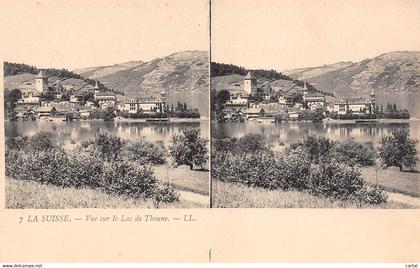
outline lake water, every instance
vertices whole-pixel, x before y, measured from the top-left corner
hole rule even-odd
[[[412,138],[420,139],[420,121],[411,121],[408,123],[391,123],[364,125],[351,123],[347,124],[339,123],[329,123],[323,122],[319,123],[303,122],[280,123],[276,124],[272,123],[267,124],[254,122],[242,123],[216,123],[212,124],[212,137],[217,138],[235,137],[239,138],[246,134],[261,134],[265,140],[266,143],[272,146],[274,150],[282,150],[283,146],[303,139],[304,136],[311,135],[323,136],[335,140],[341,141],[349,138],[353,138],[357,141],[362,143],[371,142],[376,145],[382,136],[387,135],[391,135],[392,129],[401,127],[409,129]],[[420,153],[420,144],[417,144],[417,149]]]
[[[25,121],[5,122],[5,133],[6,137],[26,136],[31,136],[38,132],[46,132],[53,133],[59,142],[69,146],[73,144],[78,144],[82,141],[86,141],[91,139],[98,133],[106,133],[130,140],[136,140],[143,138],[153,143],[162,142],[167,147],[173,134],[177,134],[188,128],[199,128],[202,136],[208,138],[209,128],[209,124],[208,120],[197,122],[155,123],[133,122],[123,122],[85,121],[61,122],[54,122],[38,120],[36,121]]]

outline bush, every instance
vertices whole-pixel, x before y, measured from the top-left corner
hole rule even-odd
[[[207,139],[201,138],[198,129],[187,129],[183,130],[182,134],[176,134],[172,136],[171,143],[169,149],[170,154],[173,159],[174,166],[176,167],[181,165],[185,165],[189,166],[192,171],[194,165],[203,167],[203,166],[207,161]]]
[[[363,203],[374,204],[381,204],[386,202],[387,200],[387,196],[386,192],[382,189],[378,187],[370,186],[372,185],[365,184],[356,194],[356,201]]]
[[[289,148],[294,149],[300,148],[304,154],[308,154],[307,155],[311,161],[318,162],[323,161],[328,155],[331,149],[335,146],[336,142],[324,137],[320,137],[313,135],[308,136],[304,137],[303,141],[291,144]]]
[[[330,158],[342,163],[345,163],[351,166],[359,165],[362,166],[371,166],[375,164],[376,154],[375,149],[371,146],[355,142],[353,139],[350,139],[345,141],[336,143],[331,149],[329,153]]]
[[[113,136],[106,134],[101,133],[96,135],[94,140],[88,141],[82,143],[82,147],[91,150],[98,152],[98,156],[105,160],[109,161],[111,160],[115,160],[119,157],[125,142],[121,138]]]
[[[139,166],[131,162],[115,161],[110,162],[104,162],[103,168],[103,172],[101,176],[101,186],[106,192],[119,194],[135,198],[145,198],[152,197],[154,194],[157,181],[151,168],[146,166]]]
[[[212,161],[212,176],[217,179],[228,182],[240,183],[248,186],[268,188],[273,189],[278,188],[277,182],[278,174],[273,154],[269,152],[260,151],[253,154],[246,153],[238,154],[226,153],[216,154]]]
[[[410,138],[409,135],[408,129],[403,128],[399,128],[392,131],[392,136],[381,137],[380,144],[380,148],[378,149],[380,158],[386,167],[397,166],[402,172],[403,167],[414,168],[418,160],[416,145],[418,141]]]
[[[295,190],[304,191],[319,196],[343,200],[354,200],[365,203],[378,204],[385,202],[387,198],[383,190],[366,185],[358,169],[346,162],[346,157],[351,157],[352,153],[357,153],[356,163],[369,163],[372,158],[372,150],[366,145],[354,146],[348,153],[340,151],[352,145],[353,141],[348,141],[343,144],[339,144],[324,138],[318,138],[313,136],[306,138],[303,142],[295,144],[282,153],[276,155],[267,148],[260,150],[236,150],[237,141],[232,139],[212,142],[213,149],[226,145],[224,150],[217,151],[213,150],[212,155],[212,178],[226,182],[238,183],[253,187],[260,187],[270,189]],[[359,151],[364,152],[359,156]],[[335,160],[334,155],[339,156]]]
[[[6,152],[7,154],[7,150],[11,150],[15,149],[20,150],[24,149],[27,143],[27,137],[23,137],[17,136],[19,137],[6,138]]]
[[[43,132],[39,132],[29,138],[26,145],[28,149],[37,150],[49,150],[57,148],[56,140],[52,134],[52,133]]]
[[[158,183],[155,189],[155,199],[157,202],[170,203],[175,201],[179,201],[179,196],[180,198],[179,192],[176,191],[174,185],[170,183],[166,182],[162,183]]]
[[[7,141],[6,158],[6,175],[21,180],[31,180],[64,187],[84,187],[97,188],[109,193],[117,194],[135,198],[154,198],[159,202],[172,202],[180,199],[178,193],[171,184],[160,184],[156,179],[151,168],[131,159],[125,159],[121,157],[120,152],[126,142],[118,138],[105,135],[98,135],[94,141],[87,142],[73,150],[68,152],[53,143],[48,135],[34,135],[30,139],[22,138],[14,138]],[[163,158],[154,158],[157,147],[145,142],[136,145],[143,150],[152,149],[148,154],[139,156],[140,159],[148,158],[144,162],[161,161]],[[158,157],[162,157],[162,151],[159,151]]]
[[[310,172],[310,185],[308,185],[311,193],[322,196],[345,200],[355,195],[363,186],[364,182],[361,176],[360,171],[353,167],[350,167],[335,161],[311,165]]]
[[[122,158],[130,161],[134,161],[140,164],[164,164],[166,161],[166,151],[163,145],[159,146],[148,142],[143,139],[139,140],[141,141],[135,142],[127,142],[124,146],[122,153]]]
[[[47,151],[41,150],[35,150],[31,151],[25,150],[8,150],[6,157],[6,175],[19,179],[26,180],[34,180],[43,183],[47,183],[62,186],[70,186],[71,184],[68,172],[69,163],[68,158],[64,150],[58,148],[54,149],[51,149]]]
[[[97,151],[91,151],[83,147],[79,147],[69,152],[68,151],[69,165],[69,174],[71,174],[72,180],[72,185],[76,187],[85,187],[96,188],[101,187],[101,178],[103,170],[104,160],[100,156]]]
[[[279,155],[277,162],[277,167],[279,170],[280,178],[282,187],[281,188],[285,190],[292,189],[301,190],[305,190],[309,188],[309,184],[308,182],[310,175],[310,170],[311,160],[307,153],[301,148],[295,149],[289,149],[284,153]]]

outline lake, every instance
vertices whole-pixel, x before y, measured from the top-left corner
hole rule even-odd
[[[100,121],[84,121],[62,122],[53,122],[41,120],[35,121],[23,121],[5,122],[5,133],[6,137],[26,136],[31,136],[38,132],[46,132],[53,133],[57,140],[65,146],[68,146],[92,139],[98,133],[106,133],[130,140],[136,140],[143,138],[152,143],[161,142],[167,147],[173,134],[177,134],[188,128],[199,128],[202,136],[208,138],[209,128],[209,120],[204,120],[197,122],[154,123],[134,122],[127,121],[123,122],[112,121],[108,122]]]
[[[217,138],[235,137],[239,138],[246,134],[261,134],[267,144],[272,146],[273,150],[280,151],[284,146],[297,141],[302,140],[304,136],[311,135],[323,136],[335,140],[341,141],[349,138],[353,138],[357,141],[362,143],[371,142],[376,146],[381,136],[387,135],[391,135],[392,129],[402,127],[410,129],[410,134],[412,138],[420,139],[420,121],[411,121],[408,123],[391,123],[373,124],[337,123],[325,122],[315,123],[309,122],[271,123],[264,124],[255,122],[241,123],[216,123],[212,124],[212,137]],[[420,153],[420,144],[417,144],[417,149]]]

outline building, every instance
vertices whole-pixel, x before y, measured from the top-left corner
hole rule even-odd
[[[248,94],[253,94],[257,93],[258,90],[257,85],[257,80],[253,75],[251,71],[250,70],[244,79],[244,91]]]
[[[303,100],[304,106],[310,109],[311,110],[315,110],[319,108],[324,108],[326,101],[325,96],[321,95],[323,94],[315,93],[308,93],[303,95]]]
[[[28,106],[32,107],[39,106],[40,104],[40,100],[39,96],[34,95],[31,93],[27,94],[29,95],[22,95],[22,98],[20,99],[16,102],[16,106]]]
[[[325,96],[319,93],[309,93],[308,91],[307,84],[308,83],[304,82],[303,95],[303,105],[311,110],[315,110],[319,108],[324,108],[326,104],[326,101]]]
[[[279,96],[278,101],[279,105],[283,108],[286,108],[287,106],[287,102],[285,97],[283,96]]]
[[[48,77],[43,75],[42,69],[38,74],[36,78],[36,89],[40,94],[46,91],[48,91]]]
[[[243,110],[248,108],[248,98],[246,97],[244,97],[240,94],[235,95],[237,96],[231,95],[229,101],[228,99],[224,105],[224,109],[229,110],[227,111]]]
[[[35,112],[38,116],[39,118],[46,117],[54,116],[57,111],[55,107],[51,106],[44,106],[36,109]]]
[[[149,114],[158,113],[166,113],[166,95],[164,91],[162,90],[160,97],[161,98],[132,98],[127,102],[125,103],[124,107],[124,111],[134,114],[137,113],[145,113]]]
[[[374,114],[375,112],[375,104],[376,102],[375,93],[371,91],[370,98],[343,99],[339,101],[334,103],[333,113],[334,112],[335,112],[340,115],[347,114],[347,113],[360,114]]]
[[[113,107],[116,105],[117,100],[115,94],[114,94],[110,92],[100,92],[97,80],[95,86],[94,99],[99,102],[98,103],[99,106],[104,109],[108,108]]]
[[[69,102],[75,104],[81,104],[82,102],[82,96],[75,95],[71,95],[69,99]]]

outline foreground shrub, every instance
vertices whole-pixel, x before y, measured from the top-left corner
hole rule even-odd
[[[230,152],[217,154],[217,152],[212,159],[212,176],[217,179],[228,182],[240,183],[248,186],[269,188],[272,189],[277,188],[278,171],[276,168],[275,159],[273,154],[268,152],[260,151],[253,154],[244,153],[235,155]]]
[[[323,161],[328,155],[330,151],[336,143],[336,142],[324,137],[320,137],[313,135],[306,136],[302,141],[290,145],[290,149],[295,149],[299,148],[308,156],[311,161],[318,162]]]
[[[69,173],[72,179],[72,185],[76,187],[86,187],[96,188],[101,186],[101,178],[103,170],[104,160],[100,156],[98,152],[94,150],[90,151],[87,149],[79,147],[67,153],[69,160]]]
[[[330,150],[329,154],[330,158],[342,163],[345,163],[352,166],[356,165],[365,166],[371,166],[375,164],[376,154],[375,150],[372,146],[368,146],[368,145],[355,142],[353,139],[350,139],[345,141],[336,143]]]
[[[38,136],[27,139],[14,139],[7,142],[6,157],[6,175],[21,180],[32,180],[42,183],[65,187],[82,187],[97,188],[106,192],[136,198],[153,198],[158,202],[171,202],[179,200],[179,194],[171,184],[160,184],[156,179],[150,166],[143,165],[136,161],[121,158],[120,152],[125,142],[117,138],[104,135],[92,141],[84,144],[68,152],[58,146],[47,136]],[[154,158],[154,150],[145,155],[133,156],[142,158],[149,157],[145,162],[162,161]],[[157,149],[147,143],[138,146],[142,148]],[[119,153],[105,152],[105,148],[115,148]],[[162,157],[162,151],[159,151],[158,157]]]
[[[412,169],[414,168],[418,160],[416,145],[418,142],[417,140],[410,138],[409,134],[408,129],[402,128],[397,128],[392,131],[392,136],[385,136],[381,138],[380,142],[379,155],[383,163],[388,167],[394,166],[399,167],[400,171],[405,167]]]
[[[47,151],[37,150],[30,151],[28,150],[9,150],[6,154],[6,175],[19,179],[28,180],[34,180],[43,183],[48,183],[60,186],[70,186],[71,182],[69,178],[69,161],[67,155],[64,150],[57,148],[55,149],[51,149]]]
[[[163,182],[165,183],[158,183],[155,188],[154,199],[159,203],[161,202],[166,203],[170,203],[175,201],[179,201],[179,199],[180,195],[178,191],[176,191],[174,185],[168,182]]]
[[[27,146],[28,146],[33,150],[49,150],[53,149],[57,147],[56,142],[54,136],[50,133],[42,132],[40,132],[30,137],[27,142]]]
[[[207,139],[201,137],[198,129],[185,129],[181,134],[177,134],[173,135],[171,140],[171,144],[169,148],[169,153],[173,159],[173,163],[175,167],[182,165],[188,165],[192,171],[194,165],[202,167],[207,161]]]
[[[122,158],[129,161],[134,161],[140,164],[164,164],[166,160],[166,152],[163,146],[156,145],[141,139],[140,141],[134,142],[127,142],[124,146],[122,153]]]
[[[347,166],[341,163],[334,161],[330,162],[311,165],[310,172],[310,185],[308,185],[311,192],[316,195],[346,200],[353,196],[363,187],[364,183],[359,170],[353,167]]]
[[[101,176],[101,187],[107,192],[119,194],[135,198],[148,198],[153,196],[157,181],[151,168],[146,166],[140,166],[131,162],[114,161],[110,162],[104,162],[103,168],[103,172]]]
[[[317,196],[332,198],[338,200],[349,200],[372,204],[378,204],[386,202],[387,197],[382,189],[369,186],[365,183],[358,168],[344,162],[346,158],[332,159],[329,155],[336,144],[325,139],[310,143],[311,139],[290,148],[276,156],[270,149],[258,150],[251,152],[238,152],[234,150],[226,151],[212,151],[212,171],[211,176],[215,179],[226,182],[239,183],[248,186],[270,189],[295,190],[307,192]],[[361,162],[371,158],[371,151],[367,151],[369,157],[356,159]],[[356,147],[351,150],[365,150],[365,147]],[[352,152],[343,155],[348,157]]]
[[[96,150],[101,158],[108,161],[112,160],[116,160],[119,156],[121,152],[125,142],[121,138],[114,136],[109,135],[105,133],[101,133],[96,136],[94,140],[87,141],[82,143],[82,148],[87,148],[91,150]]]
[[[363,203],[373,204],[377,205],[378,204],[386,203],[387,201],[387,195],[385,191],[383,189],[376,186],[372,186],[367,184],[364,184],[362,188],[356,193],[356,201]]]

